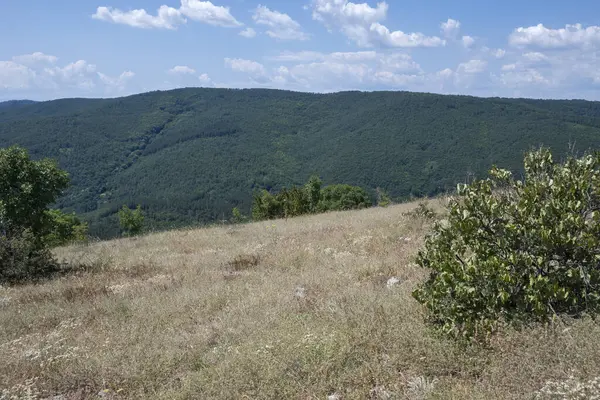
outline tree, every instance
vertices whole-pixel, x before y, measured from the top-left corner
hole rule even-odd
[[[370,207],[372,203],[367,192],[363,188],[344,184],[343,184],[325,186],[321,191],[321,199],[318,208],[320,212],[359,209]]]
[[[417,264],[432,271],[429,279],[413,293],[416,299],[428,309],[430,322],[452,337],[483,338],[494,332],[503,323],[518,327],[531,322],[547,322],[562,315],[579,316],[584,313],[595,314],[600,308],[600,152],[577,159],[571,156],[562,164],[554,162],[549,150],[542,149],[526,154],[524,180],[515,180],[509,171],[493,168],[489,178],[458,187],[458,197],[450,202],[447,219],[436,223],[418,257]]]
[[[144,216],[141,207],[141,205],[137,205],[135,210],[130,209],[127,205],[123,205],[122,209],[118,211],[119,220],[121,228],[126,236],[134,236],[138,235],[142,232],[144,220]]]
[[[47,159],[37,161],[31,160],[27,150],[16,146],[0,150],[0,280],[19,280],[36,277],[54,269],[56,265],[48,250],[44,238],[52,229],[52,218],[47,207],[56,201],[58,197],[68,185],[69,181],[67,173],[59,169],[55,161]]]
[[[305,189],[307,196],[308,202],[307,206],[310,213],[317,212],[318,205],[321,198],[321,194],[322,182],[318,175],[313,175],[305,185]]]
[[[68,244],[74,242],[84,242],[87,238],[88,230],[88,226],[87,222],[82,222],[75,213],[67,214],[59,210],[48,210],[47,214],[49,218],[50,229],[44,238],[45,243],[49,246],[54,247]]]

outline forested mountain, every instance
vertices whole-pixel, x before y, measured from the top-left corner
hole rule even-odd
[[[149,93],[114,99],[68,99],[0,107],[0,147],[17,144],[29,149],[34,157],[54,157],[71,174],[72,186],[61,200],[59,206],[82,214],[90,223],[91,232],[106,238],[119,232],[115,213],[124,204],[143,204],[150,226],[161,228],[210,222],[227,217],[234,206],[249,211],[253,190],[260,188],[274,189],[305,182],[311,174],[318,173],[325,183],[343,183],[387,190],[394,198],[431,195],[450,189],[471,175],[481,176],[493,164],[516,170],[521,165],[523,151],[543,144],[551,147],[557,155],[565,154],[572,144],[578,152],[600,148],[600,102],[481,98],[401,92],[351,92],[316,94],[257,89],[242,90],[193,88]]]

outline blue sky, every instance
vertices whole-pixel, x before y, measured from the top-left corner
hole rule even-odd
[[[4,39],[0,44],[0,100],[29,98],[39,100],[67,97],[114,97],[152,90],[192,86],[215,87],[263,87],[315,92],[347,90],[402,90],[487,96],[600,99],[600,2],[596,0],[576,0],[569,2],[554,0],[455,1],[439,0],[402,1],[294,0],[285,1],[265,0],[82,0],[0,0],[0,34]]]

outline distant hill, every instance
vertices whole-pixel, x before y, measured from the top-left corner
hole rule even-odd
[[[0,109],[12,108],[12,107],[25,105],[34,104],[37,102],[30,100],[10,100],[8,101],[4,101],[0,102]]]
[[[250,207],[252,191],[259,188],[278,189],[285,185],[303,183],[312,173],[319,173],[326,183],[345,183],[363,186],[373,191],[379,186],[396,198],[436,194],[453,188],[470,176],[481,176],[493,164],[519,171],[524,150],[544,144],[551,147],[559,155],[565,154],[571,144],[579,151],[600,148],[600,102],[482,98],[401,92],[345,92],[329,94],[314,94],[262,89],[235,90],[194,88],[148,93],[118,99],[68,99],[0,107],[0,146],[19,144],[28,148],[35,157],[55,157],[72,176],[72,187],[60,201],[60,207],[82,213],[91,223],[91,232],[105,238],[119,232],[115,212],[124,204],[143,204],[151,227],[162,228],[210,222],[229,217],[231,207],[238,206],[246,212]]]

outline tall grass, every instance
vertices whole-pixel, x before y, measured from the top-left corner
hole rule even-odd
[[[324,399],[490,399],[551,398],[573,382],[586,382],[591,391],[600,372],[599,326],[590,320],[580,320],[569,327],[538,328],[522,332],[502,332],[489,347],[462,348],[433,334],[423,322],[423,311],[410,294],[428,273],[411,263],[431,222],[408,213],[417,203],[234,226],[167,232],[142,237],[57,249],[57,256],[64,261],[89,266],[78,273],[43,284],[0,288],[0,398],[66,399],[101,398],[166,399]],[[397,285],[387,285],[391,277],[399,279]]]

